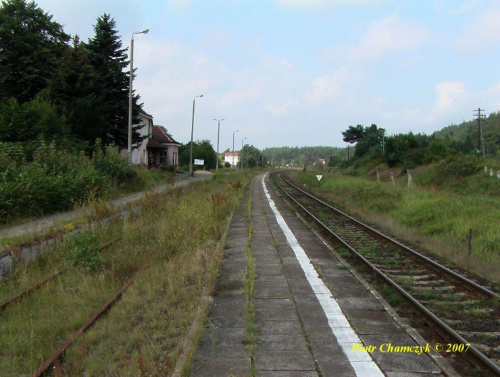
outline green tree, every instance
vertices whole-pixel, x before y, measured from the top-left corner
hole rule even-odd
[[[56,64],[63,51],[67,48],[68,35],[64,33],[62,26],[56,22],[52,21],[52,16],[42,10],[32,0],[29,4],[26,0],[5,0],[0,6],[0,101],[5,101],[12,96],[21,104],[31,100],[43,89],[47,87],[49,81],[53,75]]]
[[[48,139],[52,139],[56,136],[61,139],[69,135],[69,131],[66,126],[64,119],[60,117],[55,106],[50,103],[43,95],[39,95],[36,99],[22,104],[18,103],[17,99],[11,98],[7,101],[0,104],[0,141],[7,142],[27,142],[34,141],[37,137],[42,136]]]
[[[206,169],[215,169],[216,165],[216,153],[211,144],[209,140],[202,140],[193,142],[193,159],[200,159],[204,160],[204,165]],[[189,166],[190,150],[190,142],[187,143],[182,145],[179,149],[179,161],[182,166]]]
[[[267,157],[257,148],[252,145],[246,144],[243,148],[240,153],[241,160],[244,167],[248,167],[252,168],[258,166],[263,166],[267,165]]]
[[[70,125],[72,134],[80,139],[87,141],[89,145],[93,145],[96,139],[102,136],[103,130],[105,127],[105,120],[102,109],[103,105],[99,100],[97,94],[98,81],[97,74],[90,62],[89,54],[84,44],[82,44],[77,36],[73,38],[73,46],[67,49],[64,54],[58,65],[57,70],[49,86],[49,94],[52,101],[58,108],[61,115],[65,117],[66,121]]]
[[[438,161],[443,159],[447,156],[449,152],[448,147],[443,139],[439,138],[435,138],[430,144],[428,148],[427,155],[427,160],[430,162]]]
[[[95,35],[87,44],[90,62],[97,75],[97,81],[95,91],[102,112],[103,120],[100,129],[99,135],[104,145],[114,143],[119,146],[126,147],[128,138],[128,106],[129,72],[124,71],[130,63],[127,59],[126,50],[122,48],[122,44],[116,29],[116,24],[109,14],[105,14],[98,18],[94,27]],[[134,124],[138,123],[137,113],[142,106],[137,104],[138,96],[133,95],[133,106]],[[137,130],[140,126],[135,126],[133,132],[133,142],[141,140]]]
[[[355,156],[361,157],[371,152],[378,154],[381,153],[382,136],[385,130],[381,128],[378,128],[376,124],[373,124],[369,127],[364,127],[358,124],[356,127],[350,126],[346,131],[342,132],[343,140],[351,144],[356,144]]]

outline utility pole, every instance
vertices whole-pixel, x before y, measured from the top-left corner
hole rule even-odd
[[[485,115],[480,113],[486,111],[483,109],[479,108],[476,110],[474,110],[474,114],[477,118],[478,124],[478,140],[477,151],[477,155],[479,158],[481,147],[481,142],[482,144],[483,159],[487,158],[486,157],[484,141],[483,132],[482,134],[481,119],[485,119]]]

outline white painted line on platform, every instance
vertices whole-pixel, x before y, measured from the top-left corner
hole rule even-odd
[[[321,279],[307,255],[290,229],[281,215],[270,195],[265,184],[265,177],[267,174],[262,178],[262,184],[266,197],[279,225],[287,239],[288,243],[294,252],[297,259],[327,318],[332,332],[352,366],[357,376],[372,377],[385,376],[367,352],[352,352],[353,343],[362,343],[357,335],[342,312],[337,302],[332,296],[331,292]]]

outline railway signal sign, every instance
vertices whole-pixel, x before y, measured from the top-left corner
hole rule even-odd
[[[322,175],[316,175],[316,177],[318,180],[320,182],[322,178]]]

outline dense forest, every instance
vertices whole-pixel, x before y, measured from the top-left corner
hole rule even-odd
[[[262,152],[267,158],[267,159],[272,166],[291,166],[300,167],[312,165],[320,159],[329,160],[333,155],[343,159],[347,158],[347,148],[343,148],[324,146],[318,146],[316,147],[281,147],[265,148]]]

